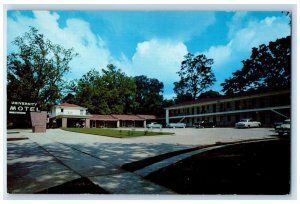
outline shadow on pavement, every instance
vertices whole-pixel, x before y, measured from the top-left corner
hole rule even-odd
[[[285,195],[290,193],[291,166],[290,147],[290,139],[275,140],[255,142],[235,145],[209,151],[196,155],[164,168],[150,174],[145,178],[160,185],[167,187],[180,194],[228,194],[251,195]]]
[[[63,165],[59,163],[51,156],[36,144],[30,141],[26,140],[10,142],[7,143],[7,189],[8,193],[34,193],[55,186],[59,185],[68,181],[73,180],[79,178],[79,176],[75,174]]]
[[[65,144],[75,149],[88,154],[112,164],[120,167],[125,164],[141,160],[147,158],[163,154],[170,152],[179,151],[187,149],[194,148],[195,146],[188,145],[166,144],[165,143],[159,144],[136,143],[132,144],[116,143],[95,143],[88,145],[83,143],[78,144]]]
[[[97,185],[93,184],[89,179],[85,178],[80,178],[65,183],[61,185],[46,189],[37,193],[38,194],[109,194],[108,192],[101,188]]]

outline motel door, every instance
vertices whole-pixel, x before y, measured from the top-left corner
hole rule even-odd
[[[92,121],[92,127],[95,128],[96,128],[96,121]]]

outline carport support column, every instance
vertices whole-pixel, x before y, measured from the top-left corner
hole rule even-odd
[[[120,126],[120,120],[118,120],[117,123],[117,128],[121,127]]]
[[[144,120],[143,125],[144,128],[146,128],[146,120]]]
[[[85,128],[90,128],[90,119],[88,117],[85,121]]]
[[[62,118],[62,126],[63,128],[67,128],[67,118]]]
[[[165,109],[166,112],[165,113],[166,124],[169,124],[169,109]]]

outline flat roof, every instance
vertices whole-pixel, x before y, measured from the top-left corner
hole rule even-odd
[[[224,96],[224,95],[216,97],[210,98],[205,98],[188,101],[173,105],[166,108],[164,109],[170,109],[174,108],[187,106],[191,105],[204,103],[211,102],[215,102],[221,100],[232,99],[236,99],[244,97],[255,96],[272,95],[274,95],[284,93],[288,93],[291,91],[289,90],[281,90],[279,91],[272,91],[266,92],[268,91],[262,92],[255,91],[251,92],[246,92],[237,94],[229,95]]]

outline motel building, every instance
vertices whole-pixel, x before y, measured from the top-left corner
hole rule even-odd
[[[84,126],[84,127],[89,128],[91,115],[87,114],[87,109],[74,104],[65,103],[61,103],[63,104],[54,105],[49,113],[49,117],[50,127],[76,127],[77,123]]]
[[[52,107],[49,113],[50,127],[77,127],[77,124],[80,124],[81,127],[90,128],[108,128],[131,127],[146,127],[146,123],[147,124],[151,122],[156,122],[163,119],[153,115],[134,115],[118,114],[102,115],[92,114],[88,113],[86,108],[73,104],[66,103],[62,103]]]
[[[214,123],[218,126],[234,126],[234,124],[244,118],[250,118],[261,122],[262,126],[272,126],[274,122],[282,121],[285,119],[290,117],[291,99],[291,95],[290,90],[285,90],[281,91],[276,91],[261,93],[251,93],[239,94],[228,96],[222,96],[214,98],[209,98],[190,101],[178,104],[165,108],[165,116],[166,124],[174,122],[184,122],[187,126],[191,126],[196,122],[207,120]]]

